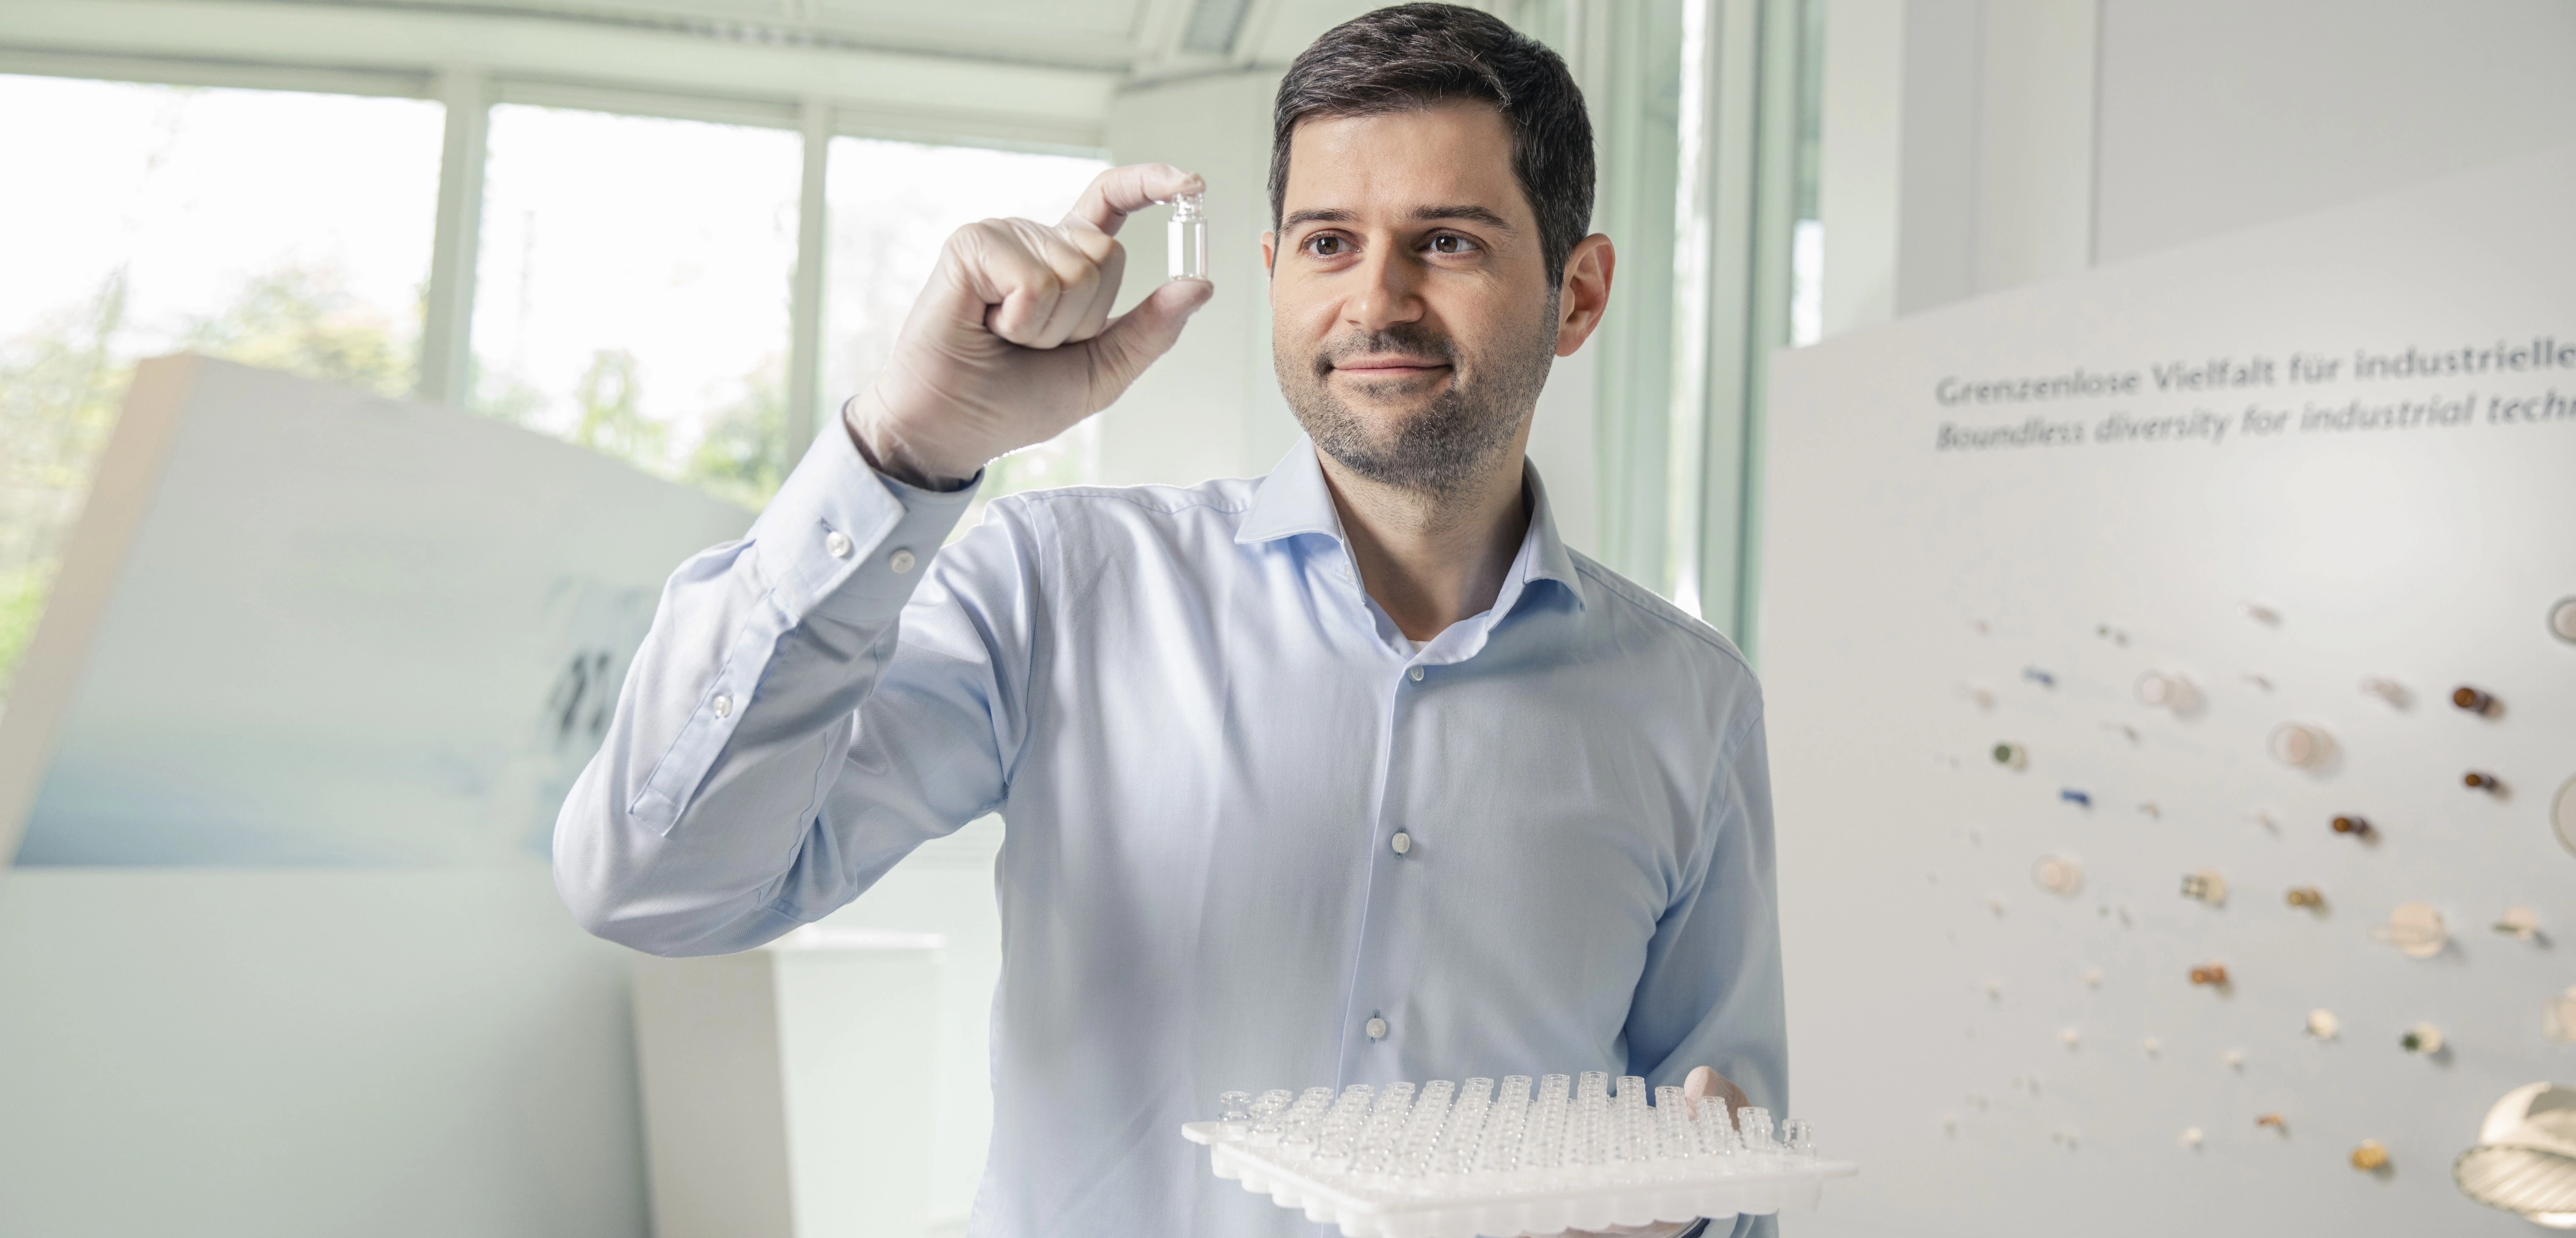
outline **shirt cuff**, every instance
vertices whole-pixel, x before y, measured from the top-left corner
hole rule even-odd
[[[793,624],[815,614],[858,625],[889,620],[900,612],[951,529],[977,494],[982,473],[957,491],[927,491],[881,474],[867,464],[836,417],[820,435],[754,524],[749,539],[762,584]]]

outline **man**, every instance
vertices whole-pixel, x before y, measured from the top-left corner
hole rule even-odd
[[[1047,438],[1114,401],[1212,293],[1204,281],[1171,280],[1113,322],[1125,214],[1199,185],[1167,165],[1104,172],[1060,226],[988,220],[953,236],[885,371],[806,458],[746,538],[683,564],[626,682],[608,738],[565,806],[555,840],[559,889],[585,927],[642,950],[683,956],[752,948],[850,901],[918,844],[992,811],[1008,823],[996,871],[1006,945],[994,1016],[995,1139],[970,1229],[979,1235],[1242,1235],[1310,1232],[1300,1217],[1214,1178],[1177,1132],[1227,1089],[1604,1070],[1781,1108],[1786,1070],[1762,710],[1752,674],[1717,633],[1562,545],[1523,447],[1552,357],[1575,352],[1601,320],[1614,268],[1610,240],[1587,234],[1594,164],[1582,101],[1559,58],[1479,11],[1408,4],[1329,31],[1288,70],[1277,100],[1268,261],[1278,379],[1308,435],[1267,479],[1178,487],[1078,488],[996,499],[982,527],[939,551],[986,460]]]

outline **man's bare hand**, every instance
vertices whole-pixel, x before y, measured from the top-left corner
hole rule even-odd
[[[1168,164],[1112,168],[1095,179],[1061,222],[1051,226],[1020,219],[987,220],[958,230],[946,243],[934,274],[906,320],[892,357],[869,389],[849,404],[845,418],[852,438],[879,468],[913,483],[941,489],[962,480],[1002,453],[1049,439],[1117,398],[1150,363],[1174,345],[1188,317],[1212,296],[1212,285],[1198,278],[1168,281],[1115,321],[1108,317],[1123,275],[1125,251],[1114,237],[1130,213],[1156,202],[1203,190],[1202,179]]]
[[[1704,1102],[1724,1105],[1729,1116],[1750,1103],[1741,1089],[1708,1066],[1700,1066],[1688,1073],[1683,1086],[1685,1097],[1695,1105]],[[1604,1231],[1562,1231],[1556,1238],[1672,1238],[1690,1229],[1693,1222],[1632,1227],[1617,1227]]]

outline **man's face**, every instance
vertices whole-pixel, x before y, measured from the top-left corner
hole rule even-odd
[[[1319,448],[1356,474],[1408,489],[1445,492],[1480,474],[1480,464],[1517,442],[1559,347],[1559,317],[1535,217],[1511,172],[1511,133],[1498,110],[1464,102],[1380,115],[1310,119],[1294,129],[1280,232],[1263,237],[1274,317],[1274,361],[1285,398]]]

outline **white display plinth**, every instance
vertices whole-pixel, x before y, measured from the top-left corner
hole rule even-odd
[[[684,959],[636,958],[633,992],[654,1231],[658,1238],[919,1238],[928,1223],[937,1078],[940,935],[823,929],[810,926],[767,948],[729,956]]]

